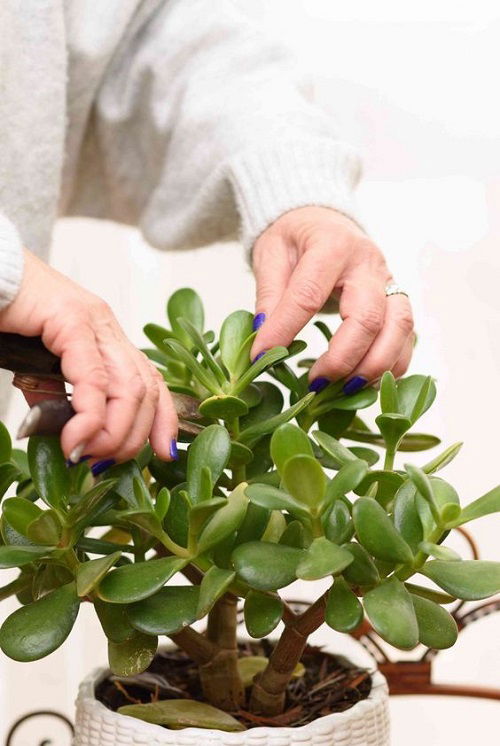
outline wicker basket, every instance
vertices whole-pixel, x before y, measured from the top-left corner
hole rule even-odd
[[[295,728],[287,727],[257,727],[244,732],[231,733],[214,730],[191,728],[180,730],[170,730],[113,712],[95,699],[95,686],[110,672],[102,667],[89,675],[81,684],[76,704],[76,724],[74,746],[288,746],[292,744],[305,746],[390,746],[388,703],[388,690],[385,678],[378,670],[372,677],[372,689],[368,698],[356,704],[345,712],[328,715],[318,719],[309,724]]]

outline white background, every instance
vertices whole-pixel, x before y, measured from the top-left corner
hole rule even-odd
[[[499,175],[500,123],[498,88],[500,13],[494,2],[423,1],[419,3],[319,0],[269,0],[250,3],[239,0],[263,25],[294,47],[322,106],[336,116],[342,137],[360,147],[365,160],[365,179],[358,193],[366,225],[385,251],[396,278],[412,295],[420,340],[411,370],[436,375],[439,389],[438,403],[423,424],[439,434],[446,444],[462,439],[466,442],[459,461],[447,468],[465,503],[500,482],[499,403],[500,334]],[[150,319],[162,323],[165,298],[176,288],[191,284],[205,297],[209,324],[216,327],[227,313],[239,307],[252,308],[253,281],[238,245],[215,246],[188,253],[162,255],[145,246],[135,231],[108,224],[77,220],[61,222],[55,233],[53,264],[108,300],[133,341],[143,345],[141,326]],[[105,644],[90,609],[84,609],[70,638],[59,651],[43,661],[27,666],[0,658],[0,739],[3,744],[7,724],[27,710],[48,707],[71,713],[78,682],[93,667],[106,661]],[[475,740],[485,744],[497,744],[500,704],[461,698],[393,698],[393,742],[396,746],[421,744],[465,746]],[[456,648],[439,656],[435,680],[500,686],[500,618],[491,617],[464,632]],[[500,516],[480,521],[473,527],[485,557],[500,560]],[[13,428],[25,409],[17,398],[8,417]],[[35,735],[25,730],[15,743],[32,746]],[[314,351],[322,349],[319,335],[310,334]],[[11,610],[4,602],[1,617]],[[62,729],[57,743],[65,743]],[[324,630],[317,639],[330,637]]]

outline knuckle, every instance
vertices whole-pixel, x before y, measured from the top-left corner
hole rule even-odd
[[[143,400],[146,395],[147,391],[147,387],[144,380],[141,375],[138,373],[133,375],[129,382],[127,387],[127,391],[130,397],[135,401],[139,402]]]
[[[373,308],[366,308],[358,313],[353,319],[368,335],[373,336],[377,334],[381,329],[383,324],[384,318],[383,312],[376,308],[372,307]]]
[[[325,300],[323,291],[319,284],[316,280],[311,278],[302,281],[300,285],[296,289],[294,294],[296,305],[303,311],[309,314],[313,314],[323,305]]]
[[[412,313],[409,308],[405,308],[398,312],[395,317],[395,322],[398,328],[402,330],[406,335],[410,335],[413,331],[414,327],[414,321]]]

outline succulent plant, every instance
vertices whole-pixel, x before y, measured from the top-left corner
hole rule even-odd
[[[349,397],[342,393],[342,382],[332,383],[319,394],[308,393],[306,358],[293,370],[286,361],[305,350],[303,341],[272,349],[252,364],[248,356],[255,336],[249,311],[235,311],[224,322],[217,339],[212,331],[205,331],[203,305],[194,291],[185,288],[172,295],[167,307],[170,329],[149,323],[144,331],[155,347],[144,351],[157,365],[170,389],[198,400],[198,416],[186,423],[177,462],[160,461],[147,444],[135,460],[112,466],[96,479],[86,462],[68,469],[57,437],[30,437],[27,453],[13,448],[6,428],[0,427],[0,493],[14,495],[2,499],[0,562],[1,568],[19,568],[16,577],[0,589],[0,600],[16,594],[21,606],[2,623],[0,645],[4,653],[17,661],[32,661],[51,653],[63,643],[73,627],[81,603],[92,602],[108,641],[110,669],[120,676],[133,676],[149,667],[161,637],[170,638],[198,664],[207,707],[167,703],[141,711],[139,704],[130,714],[180,727],[189,713],[189,723],[238,730],[241,724],[226,715],[245,705],[247,709],[272,717],[284,707],[286,685],[296,671],[309,635],[323,623],[340,632],[352,633],[367,619],[383,640],[406,651],[422,643],[433,648],[449,648],[457,638],[456,623],[444,607],[456,599],[483,599],[500,591],[500,562],[464,560],[444,543],[450,531],[465,523],[500,510],[500,486],[462,508],[455,488],[436,474],[457,455],[461,444],[452,445],[420,466],[406,464],[400,453],[432,449],[440,443],[434,436],[413,432],[413,427],[434,401],[436,390],[433,378],[414,374],[397,382],[389,371],[383,376],[379,391],[369,387]],[[237,658],[237,604],[242,601],[247,634],[262,639],[284,623],[269,660],[253,661],[250,674]],[[328,577],[330,586],[301,615],[292,611],[280,592],[296,579],[311,581]],[[357,413],[378,401],[379,412],[372,430]],[[206,617],[206,632],[195,631],[193,623]],[[318,331],[331,336],[324,323],[317,322]]]

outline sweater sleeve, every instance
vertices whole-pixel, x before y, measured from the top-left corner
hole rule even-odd
[[[0,309],[5,308],[15,297],[19,289],[21,283],[23,271],[23,257],[21,240],[16,229],[10,220],[0,213]]]
[[[360,176],[359,158],[353,148],[338,140],[331,119],[303,95],[287,51],[256,29],[229,0],[169,0],[158,5],[152,15],[132,21],[109,63],[89,118],[67,213],[109,218],[138,225],[149,242],[158,248],[187,248],[240,235],[246,248],[251,248],[258,235],[284,212],[305,205],[330,206],[356,219],[353,189]]]

